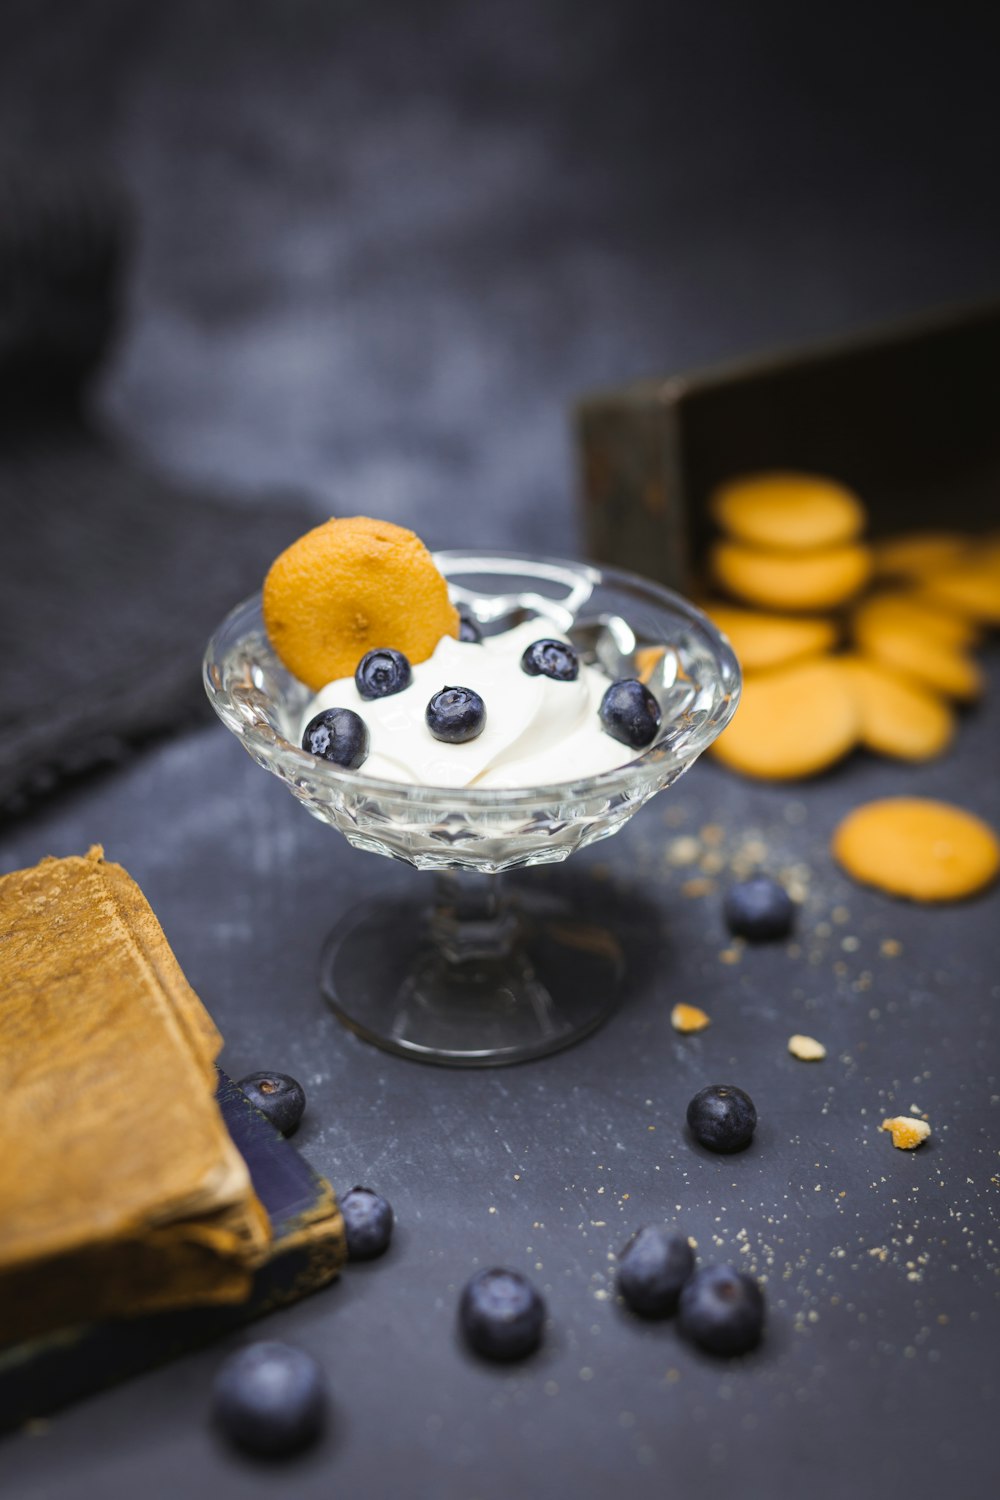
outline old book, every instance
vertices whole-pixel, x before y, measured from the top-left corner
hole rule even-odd
[[[0,878],[0,1045],[7,1078],[0,1102],[0,1129],[6,1148],[0,1159],[0,1343],[83,1321],[162,1308],[245,1300],[270,1248],[270,1225],[214,1098],[220,1035],[181,971],[154,915],[132,878],[95,848],[86,857],[52,860]]]
[[[220,1071],[217,1098],[227,1129],[247,1164],[256,1193],[269,1217],[272,1239],[268,1260],[254,1272],[250,1295],[245,1302],[174,1309],[60,1329],[0,1349],[0,1431],[10,1430],[224,1335],[241,1324],[320,1289],[335,1277],[346,1257],[344,1226],[331,1186]]]

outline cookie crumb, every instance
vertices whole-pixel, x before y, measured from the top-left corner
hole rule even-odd
[[[689,835],[683,835],[671,841],[667,851],[668,862],[675,866],[682,866],[692,864],[698,859],[701,849],[697,839]]]
[[[815,1038],[800,1034],[795,1034],[788,1039],[788,1051],[796,1058],[803,1061],[816,1061],[823,1060],[827,1054],[825,1046]]]
[[[929,1137],[931,1128],[928,1122],[921,1119],[903,1116],[882,1120],[881,1130],[891,1132],[893,1147],[905,1150],[913,1150]]]
[[[711,1024],[710,1017],[700,1008],[685,1004],[678,1004],[673,1007],[670,1017],[671,1023],[675,1030],[685,1034],[700,1032]]]

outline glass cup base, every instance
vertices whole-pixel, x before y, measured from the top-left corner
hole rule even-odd
[[[451,936],[441,928],[456,911],[419,900],[371,900],[351,910],[330,934],[321,953],[321,992],[339,1019],[360,1037],[392,1053],[434,1064],[459,1067],[503,1066],[561,1051],[592,1032],[618,1007],[625,970],[623,950],[612,931],[574,916],[569,903],[556,896],[521,893],[486,913],[459,913]]]

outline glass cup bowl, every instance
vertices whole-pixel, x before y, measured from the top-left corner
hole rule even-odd
[[[662,724],[654,742],[623,766],[594,776],[517,789],[413,787],[342,769],[299,748],[302,718],[313,694],[278,661],[264,629],[259,594],[234,609],[211,638],[204,661],[204,682],[213,708],[259,766],[280,778],[311,815],[337,828],[354,847],[436,873],[433,893],[402,902],[370,901],[343,916],[323,947],[320,987],[339,1017],[357,1033],[391,1051],[438,1063],[481,1066],[520,1061],[560,1049],[594,1029],[616,1005],[624,987],[622,952],[614,933],[579,921],[558,899],[503,894],[495,877],[516,867],[558,862],[586,845],[615,834],[646,801],[681,777],[728,723],[740,698],[740,670],[730,645],[703,613],[673,592],[630,574],[576,561],[454,551],[434,555],[455,602],[489,634],[536,617],[565,631],[584,659],[600,665],[611,679],[643,675],[662,706]]]

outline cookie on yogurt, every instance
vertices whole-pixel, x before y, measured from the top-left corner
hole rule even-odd
[[[447,584],[426,547],[413,532],[392,523],[361,517],[331,519],[300,537],[273,562],[263,586],[263,618],[272,647],[288,670],[315,692],[333,680],[352,675],[362,657],[371,649],[392,648],[403,653],[413,665],[428,659],[444,635],[458,636],[460,616],[449,600]]]

